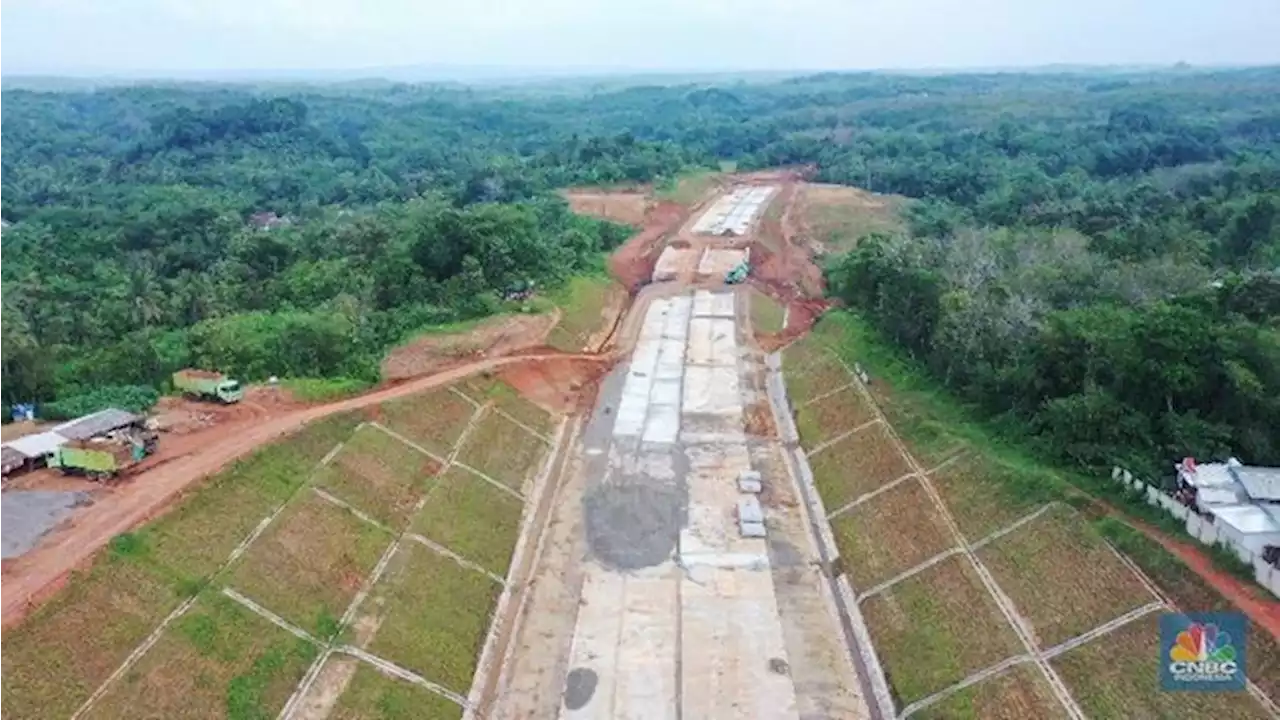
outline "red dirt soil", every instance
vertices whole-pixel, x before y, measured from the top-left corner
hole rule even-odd
[[[594,401],[594,390],[598,385],[600,379],[610,368],[610,363],[571,357],[555,357],[506,366],[496,372],[499,378],[519,391],[525,398],[554,413],[569,413],[588,408]]]
[[[609,268],[612,275],[633,294],[650,280],[664,238],[678,227],[689,214],[690,210],[678,204],[670,202],[656,202],[646,216],[643,228],[614,252],[609,261]]]
[[[598,364],[602,374],[613,361],[613,354],[600,356],[552,354],[487,359],[381,389],[359,397],[323,405],[278,411],[250,398],[227,410],[247,417],[184,435],[176,434],[163,440],[161,453],[152,458],[111,491],[102,493],[88,512],[78,513],[48,534],[34,550],[3,565],[3,627],[10,627],[63,586],[74,569],[84,566],[111,538],[163,513],[199,480],[214,474],[233,461],[312,422],[332,414],[371,407],[385,401],[449,384],[476,373],[499,370],[508,366],[544,360],[570,359],[587,366]],[[549,378],[574,377],[573,373],[548,372]],[[291,406],[283,399],[277,409]],[[532,386],[516,376],[517,383]]]
[[[1267,597],[1256,587],[1215,567],[1211,559],[1199,548],[1193,544],[1172,538],[1155,528],[1139,521],[1124,517],[1123,520],[1163,546],[1250,618],[1253,623],[1266,629],[1275,638],[1280,642],[1280,601]]]
[[[392,349],[383,360],[380,370],[383,378],[390,381],[402,380],[437,372],[483,358],[511,355],[529,351],[542,345],[560,319],[559,309],[551,313],[536,315],[507,315],[486,320],[466,332],[436,335],[426,335]]]

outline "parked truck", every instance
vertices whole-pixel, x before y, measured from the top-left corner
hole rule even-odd
[[[50,467],[58,467],[64,475],[86,475],[94,479],[103,480],[114,478],[140,462],[156,451],[157,437],[154,432],[142,429],[135,429],[115,437],[101,438],[85,441],[71,441],[57,448],[49,461]]]
[[[239,402],[243,396],[243,390],[238,382],[221,373],[192,369],[184,369],[173,374],[173,383],[175,388],[188,395],[229,404]]]

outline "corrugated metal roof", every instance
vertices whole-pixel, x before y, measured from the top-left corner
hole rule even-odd
[[[1280,500],[1280,468],[1242,466],[1233,468],[1233,472],[1250,497],[1255,500],[1274,501]]]
[[[60,446],[68,442],[67,438],[53,431],[47,431],[41,433],[25,436],[9,442],[7,446],[29,458],[40,458],[51,454]]]
[[[109,408],[54,427],[53,430],[66,438],[74,440],[86,440],[135,423],[141,422],[141,416],[122,410],[114,408]]]
[[[1244,535],[1262,534],[1280,534],[1280,525],[1267,511],[1256,505],[1236,505],[1232,506],[1218,506],[1207,509],[1220,521],[1232,527]]]
[[[1248,500],[1244,497],[1233,488],[1209,487],[1197,488],[1196,495],[1196,501],[1200,506],[1217,505],[1234,505]]]
[[[26,461],[27,457],[23,454],[10,446],[5,445],[0,448],[0,470],[6,473],[15,468],[22,465]]]

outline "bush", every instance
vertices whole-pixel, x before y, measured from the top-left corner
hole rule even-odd
[[[159,392],[153,387],[137,385],[117,385],[101,387],[87,393],[46,403],[38,409],[42,419],[55,420],[69,420],[110,408],[117,408],[139,413],[145,412],[155,405],[159,398]]]

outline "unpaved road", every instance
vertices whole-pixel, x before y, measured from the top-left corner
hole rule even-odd
[[[343,401],[301,409],[261,422],[246,422],[226,425],[220,439],[197,451],[131,477],[120,487],[98,499],[91,510],[46,536],[37,548],[5,565],[3,580],[3,628],[11,626],[60,587],[71,571],[86,562],[115,535],[126,532],[160,513],[189,485],[214,473],[257,448],[322,417],[362,408],[452,383],[471,375],[513,364],[565,358],[604,363],[612,362],[613,355],[547,353],[482,360]]]

